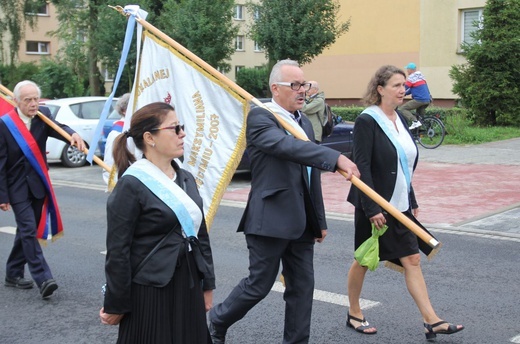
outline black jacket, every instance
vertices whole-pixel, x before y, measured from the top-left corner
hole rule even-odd
[[[15,204],[25,200],[31,195],[39,199],[44,198],[46,194],[46,190],[44,185],[37,173],[33,168],[3,121],[0,120],[0,203],[8,203]],[[70,142],[45,123],[39,116],[35,116],[31,121],[30,132],[36,141],[45,161],[46,161],[46,142],[48,137],[52,137],[66,142]],[[54,123],[63,129],[71,135],[75,132],[67,126],[57,122],[53,119],[49,110],[47,107],[40,107],[39,110],[45,116],[52,119]]]
[[[395,147],[374,119],[369,114],[361,114],[356,120],[354,128],[354,141],[353,160],[356,164],[361,174],[361,180],[386,200],[390,201],[393,193],[397,176],[398,162],[398,156]],[[352,184],[347,200],[357,208],[363,209],[367,217],[369,218],[383,211],[381,207]],[[413,188],[411,187],[409,196],[410,200],[410,204],[412,208],[418,208]],[[406,129],[408,127],[403,117],[399,113],[399,118],[403,123]],[[418,154],[414,164],[414,170],[417,165]]]
[[[161,287],[169,283],[174,274],[178,256],[181,249],[185,248],[185,240],[182,235],[177,217],[171,209],[134,176],[126,175],[119,179],[107,202],[107,254],[105,268],[107,283],[104,307],[106,313],[119,314],[130,312],[131,308],[131,286],[132,282],[143,285]],[[215,288],[215,280],[212,256],[206,225],[204,219],[198,232],[198,246],[192,248],[196,256],[197,268],[203,276],[203,290],[210,290]],[[196,203],[202,211],[202,199],[199,194],[193,176],[185,170],[176,168],[179,184]],[[169,235],[165,245],[160,248],[135,276],[135,270],[140,263],[154,248],[161,239],[176,226],[175,232]]]

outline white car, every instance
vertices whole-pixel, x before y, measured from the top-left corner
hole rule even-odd
[[[89,97],[77,97],[40,101],[40,105],[48,107],[54,118],[60,123],[65,124],[78,133],[85,142],[89,150],[91,146],[92,139],[105,103],[108,97],[91,96]],[[86,155],[75,147],[71,147],[68,143],[52,138],[48,138],[46,145],[47,158],[49,161],[56,160],[60,160],[62,164],[68,167],[79,167],[85,165],[86,161]],[[113,116],[120,117],[113,109],[118,99],[114,98],[109,111],[109,119],[114,120]],[[98,144],[92,148],[96,150],[96,155],[101,156],[103,152],[100,152]],[[105,138],[102,135],[101,139]]]

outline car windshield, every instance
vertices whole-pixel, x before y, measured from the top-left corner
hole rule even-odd
[[[72,111],[78,118],[89,119],[99,119],[104,107],[105,101],[92,101],[90,102],[85,102],[74,104],[72,104],[69,106]]]

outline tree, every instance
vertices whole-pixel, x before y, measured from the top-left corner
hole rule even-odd
[[[43,97],[52,99],[55,98],[63,98],[76,96],[84,93],[84,86],[82,82],[78,77],[67,65],[58,59],[54,60],[44,59],[40,65],[39,71],[33,75],[32,80],[36,82],[40,87],[42,92]]]
[[[251,37],[266,50],[266,54],[269,60],[269,70],[277,60],[289,58],[297,61],[301,64],[309,63],[326,48],[334,43],[339,36],[348,31],[350,20],[340,22],[338,16],[340,6],[337,0],[263,0],[258,3],[248,3],[248,10],[257,18],[250,31]]]
[[[24,30],[27,22],[31,28],[35,27],[37,16],[33,13],[37,13],[37,9],[42,6],[42,2],[37,0],[26,0],[22,1],[10,0],[0,0],[0,7],[2,10],[0,14],[0,51],[3,51],[3,45],[6,40],[9,46],[9,56],[6,61],[2,61],[6,58],[4,56],[0,61],[6,64],[13,65],[15,61],[21,39],[24,35]],[[4,36],[6,39],[4,42]]]
[[[450,75],[454,82],[452,91],[460,97],[464,106],[470,110],[474,123],[481,125],[513,125],[520,126],[520,118],[518,114],[520,107],[519,91],[520,69],[518,63],[520,56],[520,0],[488,0],[483,12],[483,20],[479,28],[473,35],[475,42],[471,44],[463,43],[462,48],[467,61],[467,64],[451,66]]]
[[[163,6],[163,12],[159,18],[157,27],[173,39],[215,68],[225,72],[230,71],[230,65],[227,61],[235,51],[233,43],[233,39],[238,32],[238,28],[233,25],[232,20],[234,4],[234,0],[221,0],[217,1],[199,0],[167,0]]]
[[[268,68],[264,66],[261,68],[242,68],[237,72],[236,77],[236,83],[245,90],[252,95],[257,98],[263,98],[268,96],[269,92],[266,88],[268,84],[269,74]]]

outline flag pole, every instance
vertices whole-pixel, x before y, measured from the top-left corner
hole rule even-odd
[[[70,135],[64,130],[53,122],[49,118],[38,111],[37,115],[48,125],[62,136],[69,141],[72,141],[71,135]],[[4,96],[4,94],[9,96],[13,98],[13,94],[11,91],[1,84],[0,85],[0,90],[3,94],[0,94],[0,96],[12,105],[15,106],[17,105],[10,99]],[[109,172],[111,169],[103,160],[96,156],[94,156],[94,161],[100,166]],[[84,154],[88,154],[88,150],[86,147],[83,151]]]
[[[145,20],[135,15],[136,21],[141,25],[192,61],[196,63],[236,93],[245,99],[271,112],[282,126],[296,138],[306,141],[310,141],[295,130],[279,116],[267,108],[257,99],[203,60]],[[404,225],[426,243],[433,248],[438,248],[440,243],[411,220],[394,207],[388,202],[357,177],[352,176],[350,180],[354,185]],[[126,16],[132,15],[125,12],[121,6],[108,6]],[[347,172],[338,169],[338,172],[347,178]]]

